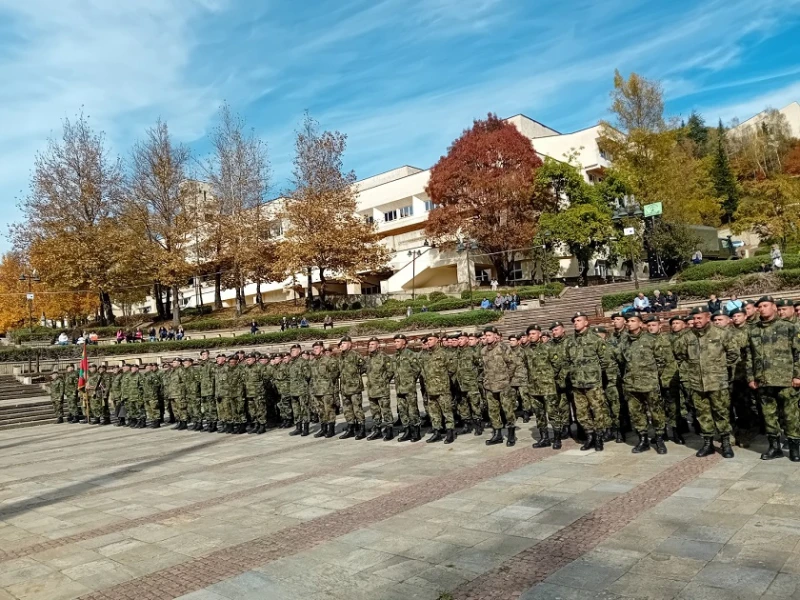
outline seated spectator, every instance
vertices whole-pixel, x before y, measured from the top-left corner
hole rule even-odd
[[[58,337],[57,344],[61,346],[64,346],[69,345],[69,338],[66,332],[61,332]]]
[[[162,325],[159,330],[159,336],[161,341],[165,341],[167,339],[168,335],[167,328]]]
[[[712,314],[721,311],[721,302],[715,294],[711,294],[709,299],[707,303],[709,310]]]
[[[250,329],[250,333],[251,335],[255,335],[259,330],[257,324],[254,320],[251,322]]]
[[[175,338],[175,332],[172,326],[170,326],[167,331],[167,339],[172,342]]]
[[[89,335],[89,343],[93,345],[97,345],[99,340],[99,335],[95,332],[91,332]]]
[[[655,290],[651,304],[652,308],[654,312],[659,312],[667,310],[666,305],[666,301],[665,297],[661,294],[659,290]]]
[[[153,342],[157,341],[157,336],[156,329],[152,326],[149,330],[149,342]]]
[[[639,292],[633,303],[634,309],[639,312],[648,313],[652,312],[652,310],[649,299],[645,296],[643,292]]]
[[[134,339],[134,335],[132,331],[129,331],[125,332],[125,337],[126,343],[133,343]]]
[[[185,338],[185,333],[184,329],[182,325],[180,325],[177,330],[175,335],[177,340],[181,340]]]
[[[734,310],[741,309],[743,305],[741,301],[737,297],[735,294],[731,296],[731,298],[725,305],[725,311],[728,315]]]
[[[771,272],[772,271],[772,267],[764,262],[762,262],[760,268],[760,272],[765,273]]]
[[[665,297],[666,310],[673,310],[677,309],[679,300],[678,296],[670,290],[668,290]]]
[[[329,315],[327,315],[323,321],[323,330],[327,329],[328,328],[334,328],[334,323],[333,318]]]
[[[86,343],[86,339],[82,334],[81,337],[80,335],[76,341],[77,346],[78,345],[85,345]]]
[[[703,257],[702,253],[698,248],[693,255],[691,261],[694,264],[698,264],[702,263]]]
[[[125,341],[125,335],[124,330],[120,328],[116,333],[116,344],[120,344]]]
[[[772,266],[773,270],[781,270],[784,265],[781,252],[779,247],[777,244],[773,244],[771,250],[771,254]]]
[[[428,307],[425,305],[423,305],[421,309],[421,312],[425,313],[428,312]]]
[[[504,299],[502,295],[498,293],[494,301],[494,306],[496,310],[498,310],[503,311]]]
[[[486,298],[484,298],[480,304],[480,308],[486,310],[490,309],[492,305],[490,301]]]
[[[413,311],[412,307],[410,306],[408,306],[406,310],[406,317],[410,317],[412,315]]]
[[[137,328],[136,333],[135,331],[134,337],[135,341],[139,343],[143,342],[143,333],[141,329],[142,328]]]
[[[281,318],[280,327],[281,331],[285,331],[288,327],[288,321],[286,317],[285,316]]]
[[[299,323],[300,328],[308,328],[309,326],[309,324],[306,318],[303,316],[300,321],[300,325]]]

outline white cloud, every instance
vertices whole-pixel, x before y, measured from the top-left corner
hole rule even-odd
[[[781,109],[792,102],[800,101],[800,82],[795,82],[781,88],[764,93],[746,100],[725,104],[710,106],[702,110],[708,122],[715,122],[721,118],[725,123],[737,118],[740,122],[746,120],[767,108]]]

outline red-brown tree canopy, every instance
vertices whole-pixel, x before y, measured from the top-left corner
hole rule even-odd
[[[542,164],[531,143],[515,126],[490,113],[485,120],[475,120],[473,126],[452,143],[446,156],[441,157],[432,170],[426,192],[436,207],[431,211],[426,228],[427,234],[439,244],[453,241],[458,237],[474,240],[482,252],[487,253],[497,271],[498,279],[505,282],[511,262],[519,255],[513,250],[529,247],[535,234],[539,215],[552,204],[552,196],[537,194],[535,183],[536,171]]]

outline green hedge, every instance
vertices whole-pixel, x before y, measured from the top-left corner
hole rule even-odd
[[[8,339],[15,344],[25,343],[35,341],[39,342],[48,341],[52,343],[63,330],[40,326],[36,326],[32,329],[26,328],[8,331]]]
[[[495,292],[488,288],[483,287],[472,291],[473,300],[480,302],[484,297],[492,301],[498,292],[504,295],[517,293],[521,299],[534,299],[543,294],[550,297],[558,296],[564,289],[564,284],[559,282],[552,282],[544,285],[528,286],[522,286],[515,288],[505,288],[499,289]],[[470,290],[466,290],[461,293],[461,299],[469,299]]]
[[[781,252],[785,261],[788,255],[800,253],[800,246],[794,244],[790,244]],[[767,245],[763,246],[759,246],[754,252],[754,256],[763,257],[769,257],[771,253],[771,246]]]
[[[698,281],[721,277],[725,278],[734,277],[746,274],[759,272],[762,262],[771,262],[763,257],[754,257],[745,259],[721,261],[711,261],[688,267],[677,276],[680,281]],[[800,256],[790,255],[784,257],[784,269],[795,269],[800,268]]]
[[[389,333],[402,330],[409,331],[421,329],[438,329],[481,325],[499,319],[501,314],[491,311],[482,311],[478,310],[448,315],[439,315],[435,313],[420,313],[402,321],[386,320],[376,320],[357,324],[352,327],[341,327],[325,330],[315,329],[292,329],[280,332],[252,335],[243,335],[232,338],[201,339],[166,342],[92,346],[88,346],[89,357],[111,357],[150,353],[177,353],[188,350],[217,349],[234,347],[278,344],[296,341],[307,341],[321,339],[337,339],[344,335],[368,335],[374,333]],[[68,347],[53,346],[38,349],[21,347],[0,349],[0,362],[21,362],[36,359],[37,354],[41,359],[78,360],[82,352],[82,347],[73,345]]]

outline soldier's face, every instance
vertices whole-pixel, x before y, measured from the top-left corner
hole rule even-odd
[[[734,324],[734,325],[739,326],[743,325],[746,321],[746,316],[744,313],[738,312],[732,316],[732,320]]]
[[[723,315],[718,315],[713,318],[714,325],[718,327],[723,328],[728,326],[730,321],[728,317]]]
[[[658,322],[649,322],[647,325],[648,332],[652,334],[655,334],[659,333],[660,329],[660,323]]]
[[[528,336],[529,342],[532,344],[537,343],[541,338],[541,332],[539,331],[534,330],[530,332],[529,331]]]
[[[612,323],[615,330],[620,331],[624,329],[626,324],[625,319],[622,317],[615,317],[612,319]]]
[[[370,352],[374,352],[376,351],[378,347],[378,343],[374,341],[368,343],[368,351]]]
[[[698,313],[693,316],[694,327],[699,329],[703,328],[708,325],[709,321],[710,321],[710,317],[709,313]]]
[[[795,315],[800,318],[800,305],[794,307]]]
[[[468,342],[468,338],[465,336],[459,337],[458,344],[459,347],[463,347],[467,346]]]
[[[296,358],[300,353],[300,349],[298,348],[293,348],[290,350],[290,354],[291,358]]]
[[[429,337],[428,339],[427,337],[425,344],[427,348],[431,349],[435,348],[438,344],[438,338],[434,337]]]
[[[573,322],[575,330],[579,332],[583,331],[587,328],[588,324],[588,318],[581,316],[575,318]]]
[[[552,336],[555,337],[559,337],[563,336],[564,332],[564,327],[561,325],[559,325],[552,329],[551,330]]]
[[[627,328],[629,332],[635,335],[638,334],[642,327],[642,321],[638,318],[633,318],[626,321]]]
[[[525,336],[521,336],[520,340],[520,344],[524,345],[528,344],[529,340],[528,336],[526,334]]]
[[[201,355],[200,354],[202,360],[207,360],[209,357],[209,353],[207,352],[202,352]]]
[[[681,320],[676,320],[671,323],[671,328],[672,332],[677,333],[681,331],[685,328],[685,323]]]
[[[469,338],[468,339],[468,344],[470,347],[474,347],[478,344],[479,340],[479,338],[475,337],[471,337]]]
[[[794,314],[794,308],[787,306],[782,306],[778,308],[778,312],[780,317],[786,319],[791,318]]]
[[[406,342],[406,340],[400,339],[395,339],[394,342],[394,346],[397,351],[398,351],[402,350],[405,346]]]
[[[512,348],[518,346],[519,342],[517,338],[510,338],[509,340],[509,344]]]
[[[744,307],[746,317],[749,318],[756,314],[758,312],[756,307],[752,304],[748,303]]]
[[[219,365],[223,365],[225,362],[225,358],[223,357],[219,357],[216,359],[216,363]]]
[[[777,308],[774,303],[770,302],[761,302],[758,307],[757,307],[761,317],[763,319],[769,320],[775,317],[777,310]]]
[[[318,356],[322,354],[323,348],[320,346],[314,346],[312,349],[314,356]]]
[[[341,342],[340,347],[343,352],[348,351],[351,347],[351,342],[347,341],[343,341],[345,342]]]
[[[229,360],[227,364],[228,364],[228,368],[234,368],[237,364],[237,362],[234,358],[233,360]]]

